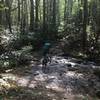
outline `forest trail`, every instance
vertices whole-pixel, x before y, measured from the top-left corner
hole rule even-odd
[[[66,58],[59,56],[53,56],[52,59],[51,63],[49,64],[48,65],[45,73],[42,72],[41,67],[42,69],[41,63],[35,64],[32,62],[30,66],[27,66],[23,68],[17,68],[16,70],[8,71],[9,72],[5,74],[1,74],[1,76],[4,78],[1,78],[7,81],[9,85],[8,86],[9,88],[7,93],[9,94],[10,93],[11,97],[15,99],[6,99],[9,100],[24,100],[22,99],[29,100],[98,100],[100,99],[96,99],[95,95],[100,89],[100,78],[95,75],[94,74],[93,72],[94,64],[91,62],[86,63],[81,61],[74,58],[68,57],[70,58]],[[13,92],[16,92],[14,95]],[[10,89],[11,87],[13,89]],[[11,93],[9,92],[12,92],[12,95]],[[0,82],[1,83],[4,81]],[[4,100],[6,100],[5,98]]]
[[[100,33],[100,0],[0,0],[0,100],[100,100]],[[43,50],[44,54],[48,53],[52,56],[52,60],[50,64],[48,64],[46,70],[42,72],[41,60],[43,56]],[[46,47],[49,46],[50,50]]]

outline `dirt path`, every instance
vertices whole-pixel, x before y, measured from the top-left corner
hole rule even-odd
[[[44,74],[41,69],[41,64],[35,65],[32,63],[30,66],[22,68],[17,68],[16,70],[8,71],[9,72],[5,74],[1,74],[2,78],[0,81],[3,85],[0,86],[6,87],[6,91],[7,91],[6,95],[7,95],[6,97],[1,93],[3,98],[6,98],[4,99],[1,100],[100,100],[96,98],[96,94],[100,89],[100,79],[96,76],[95,76],[90,68],[90,67],[94,65],[89,63],[88,65],[84,64],[78,62],[80,61],[76,61],[76,59],[68,58],[70,59],[65,59],[62,57],[58,57],[54,56],[52,59],[52,62],[49,64],[48,65],[46,70]],[[4,93],[5,95],[5,90]]]

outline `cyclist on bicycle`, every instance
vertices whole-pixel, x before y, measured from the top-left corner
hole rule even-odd
[[[47,41],[44,43],[43,50],[43,58],[42,65],[45,66],[47,66],[45,65],[49,62],[47,61],[51,61],[50,60],[48,56],[51,46],[51,43]]]

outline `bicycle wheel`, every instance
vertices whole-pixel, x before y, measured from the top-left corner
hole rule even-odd
[[[47,69],[48,57],[44,57],[42,61],[42,70],[45,74],[47,71]]]

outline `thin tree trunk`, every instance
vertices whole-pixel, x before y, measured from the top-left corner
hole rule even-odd
[[[83,36],[82,34],[83,40],[83,51],[86,51],[86,47],[87,39],[87,32],[86,31],[87,27],[88,15],[88,4],[87,0],[84,0],[84,12],[83,25]]]
[[[33,32],[34,30],[34,1],[32,0],[30,0],[31,9],[30,12],[30,31]]]
[[[39,4],[40,0],[36,0],[35,3],[35,17],[36,15],[35,20],[35,30],[38,31],[39,25],[38,27],[39,23]]]
[[[11,20],[11,8],[10,1],[8,0],[6,0],[5,3],[8,8],[9,9],[5,9],[6,15],[6,20],[8,24],[9,30],[12,34]]]
[[[45,0],[43,0],[43,31],[45,34],[46,30],[46,25],[45,27],[46,23],[46,13],[45,15],[46,11],[46,7]]]
[[[18,0],[18,26],[20,23],[20,0]]]

